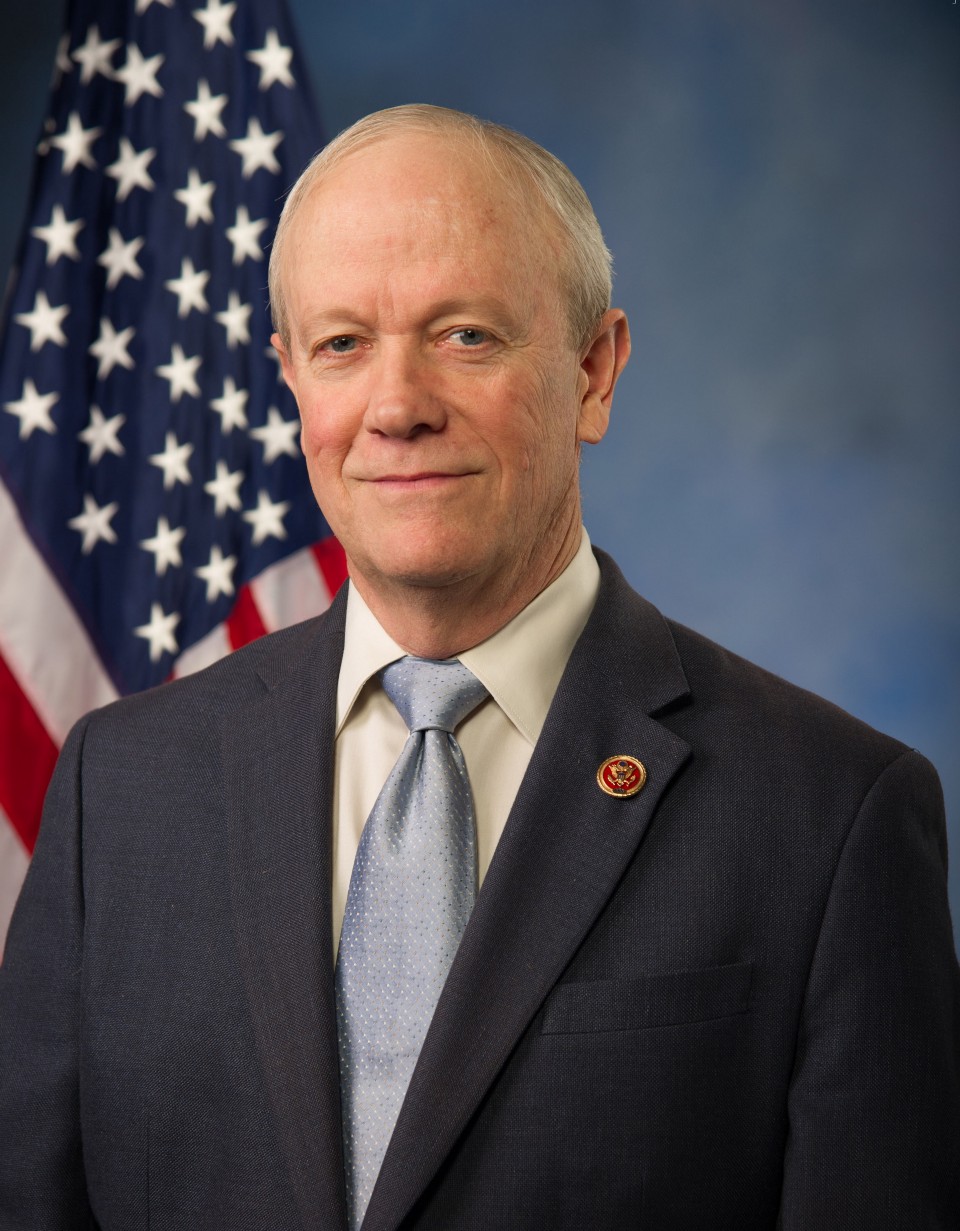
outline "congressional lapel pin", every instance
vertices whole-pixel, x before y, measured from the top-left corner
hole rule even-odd
[[[625,753],[604,760],[597,771],[597,782],[601,789],[610,796],[622,798],[630,797],[638,793],[643,787],[648,776],[644,764],[638,759]]]

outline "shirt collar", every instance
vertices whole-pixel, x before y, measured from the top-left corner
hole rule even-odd
[[[481,681],[505,714],[532,745],[537,741],[568,659],[591,613],[599,589],[600,573],[586,531],[582,530],[580,547],[565,571],[495,635],[457,656]],[[406,653],[381,626],[355,587],[351,585],[348,593],[344,647],[337,692],[337,736],[366,682],[384,667]]]

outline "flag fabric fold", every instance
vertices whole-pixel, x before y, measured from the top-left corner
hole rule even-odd
[[[38,149],[29,213],[5,307],[0,353],[0,940],[39,825],[39,807],[58,749],[75,719],[94,706],[198,668],[259,635],[323,610],[346,574],[343,555],[316,507],[299,452],[299,422],[271,349],[266,277],[268,251],[284,194],[322,142],[284,0],[72,0],[58,51],[50,107]]]

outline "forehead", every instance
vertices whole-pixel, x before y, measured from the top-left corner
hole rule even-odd
[[[291,222],[284,265],[284,283],[298,282],[298,270],[338,264],[362,265],[365,261],[396,265],[457,263],[462,267],[486,267],[492,272],[507,264],[528,277],[547,277],[549,267],[557,268],[561,246],[555,224],[548,218],[534,187],[506,176],[496,157],[474,142],[437,134],[405,133],[386,136],[345,155],[311,187]]]

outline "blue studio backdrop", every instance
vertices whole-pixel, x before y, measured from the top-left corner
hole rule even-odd
[[[586,519],[592,538],[616,555],[631,582],[662,610],[920,749],[938,765],[946,792],[953,863],[951,890],[955,927],[960,919],[960,360],[957,325],[960,197],[960,7],[948,0],[802,0],[787,8],[750,0],[566,0],[451,5],[445,0],[371,0],[360,6],[289,0],[328,135],[378,107],[423,100],[473,111],[521,129],[561,156],[583,180],[617,261],[615,301],[631,316],[635,354],[619,388],[610,435],[583,462]],[[62,14],[60,0],[6,6],[0,43],[0,274],[8,270],[19,232]]]

